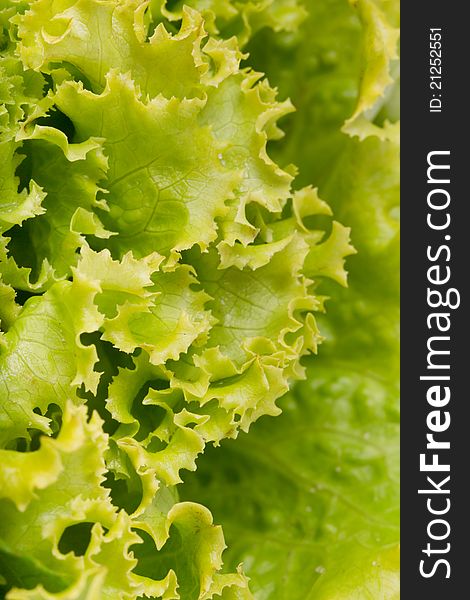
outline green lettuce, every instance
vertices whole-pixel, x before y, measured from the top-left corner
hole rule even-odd
[[[1,0],[2,37],[0,54],[0,591],[8,599],[396,598],[396,126],[393,122],[397,31],[393,4],[324,0],[316,8],[299,0]],[[308,61],[348,39],[356,50],[333,64],[321,60],[312,69]],[[292,441],[298,426],[306,427],[305,442],[301,450]],[[345,257],[360,252],[350,259],[351,289],[346,289]],[[302,507],[293,531],[285,516]],[[294,557],[285,577],[279,578],[288,551]],[[324,315],[327,296],[334,296],[331,318]],[[309,358],[327,336],[323,356]],[[344,101],[339,108],[329,101],[339,91]],[[284,414],[273,425],[261,416]],[[288,139],[276,123],[284,117]],[[285,466],[290,492],[280,476]],[[283,531],[281,544],[270,530]],[[287,432],[285,445],[273,443]],[[293,381],[308,379],[290,392]],[[240,438],[213,449],[227,438]],[[300,111],[295,116],[289,94]]]
[[[348,152],[341,159],[340,176],[328,186],[332,193],[341,189],[337,211],[353,225],[353,239],[359,254],[350,261],[349,289],[335,294],[336,306],[331,306],[320,325],[327,338],[319,357],[307,364],[307,381],[299,383],[280,402],[283,414],[275,420],[262,420],[234,443],[223,443],[220,449],[210,451],[199,461],[197,474],[186,478],[180,496],[195,498],[209,507],[217,520],[223,524],[228,546],[227,560],[229,564],[243,563],[255,598],[266,599],[325,600],[366,599],[397,600],[399,596],[399,429],[398,400],[399,361],[398,329],[398,238],[397,227],[398,159],[397,148],[392,143],[369,139],[362,142],[350,140]],[[367,164],[377,177],[373,186],[361,179]]]
[[[399,598],[399,417],[398,413],[399,349],[399,163],[396,112],[397,65],[391,55],[388,63],[395,80],[366,122],[357,118],[366,101],[364,80],[357,91],[357,78],[352,77],[370,60],[359,42],[373,23],[354,19],[347,3],[334,0],[313,6],[305,27],[309,35],[279,38],[267,31],[249,46],[253,60],[291,97],[299,111],[288,125],[289,136],[275,152],[279,160],[294,161],[301,165],[299,180],[313,173],[321,194],[334,209],[336,216],[352,227],[351,237],[358,254],[349,260],[348,289],[340,290],[324,283],[319,289],[336,300],[318,321],[326,339],[319,357],[308,361],[306,381],[299,383],[279,402],[284,414],[274,420],[262,420],[235,442],[224,442],[218,451],[210,450],[199,461],[197,474],[185,477],[180,496],[195,498],[209,506],[217,519],[223,523],[228,545],[227,560],[230,565],[242,561],[256,599],[395,600]],[[396,15],[389,10],[379,13],[384,22],[396,23]],[[324,55],[327,42],[331,55]],[[383,65],[388,51],[384,46]],[[351,53],[352,43],[358,52]]]

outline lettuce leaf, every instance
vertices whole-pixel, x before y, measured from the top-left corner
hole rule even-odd
[[[295,32],[307,15],[307,11],[300,0],[188,0],[184,2],[180,0],[174,2],[167,0],[151,0],[151,13],[153,21],[157,23],[162,19],[167,19],[170,23],[180,20],[184,12],[183,6],[190,6],[200,11],[204,18],[208,31],[212,34],[219,34],[223,39],[235,35],[242,47],[262,28],[269,28],[276,32],[282,31]]]
[[[213,577],[222,564],[220,556],[225,546],[221,528],[213,525],[208,509],[193,503],[178,503],[164,490],[154,489],[153,497],[133,516],[113,505],[111,491],[104,486],[106,469],[105,457],[109,438],[102,430],[102,424],[96,413],[87,421],[85,407],[74,407],[69,401],[64,411],[61,429],[57,438],[43,438],[39,449],[26,455],[9,450],[1,450],[3,463],[7,465],[9,486],[2,489],[1,509],[2,513],[0,560],[2,572],[15,587],[6,596],[17,600],[34,598],[103,599],[138,597],[179,598],[210,598],[214,595],[237,586],[240,598],[249,598],[245,579],[240,573],[228,576]],[[31,481],[28,470],[34,466],[35,479]],[[155,550],[148,556],[148,545]]]

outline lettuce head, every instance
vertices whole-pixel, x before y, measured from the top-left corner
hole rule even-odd
[[[397,300],[397,13],[394,1],[297,0],[0,0],[1,40],[0,69],[0,593],[9,600],[108,600],[155,598],[163,600],[300,600],[397,599],[397,353],[396,346]]]

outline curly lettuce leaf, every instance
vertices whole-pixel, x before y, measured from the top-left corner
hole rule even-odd
[[[99,145],[92,140],[83,150],[84,156],[80,155],[70,161],[64,153],[80,152],[75,145],[66,144],[63,149],[56,145],[64,140],[55,140],[51,143],[44,141],[50,134],[45,127],[38,126],[28,140],[36,139],[37,143],[26,142],[23,149],[33,178],[41,187],[43,197],[40,216],[25,223],[9,245],[10,252],[25,264],[31,263],[26,287],[33,288],[31,280],[38,277],[40,271],[48,267],[50,271],[49,281],[41,281],[42,286],[49,285],[56,280],[70,277],[72,267],[76,266],[78,256],[77,251],[85,242],[84,233],[106,239],[113,234],[105,230],[98,215],[94,212],[96,208],[107,209],[106,201],[96,199],[100,188],[97,182],[101,180],[106,169],[106,160]]]
[[[102,422],[95,412],[88,421],[85,407],[75,407],[67,401],[60,430],[56,438],[43,437],[39,449],[25,453],[9,450],[0,450],[2,461],[8,468],[9,485],[2,488],[0,503],[3,518],[1,527],[0,562],[8,599],[61,598],[76,600],[82,598],[121,599],[145,596],[170,600],[207,600],[218,594],[250,599],[247,580],[241,573],[219,574],[225,545],[221,527],[213,525],[211,513],[205,508],[190,502],[180,503],[155,489],[144,511],[138,512],[134,518],[113,504],[112,492],[106,487],[108,436],[102,431]],[[34,477],[27,471],[34,467]]]
[[[71,82],[65,82],[58,88],[55,98],[56,105],[73,121],[78,138],[84,140],[96,134],[105,138],[104,149],[108,157],[109,165],[106,182],[108,212],[102,214],[104,226],[119,233],[105,244],[121,254],[131,249],[138,257],[145,256],[156,250],[163,254],[167,254],[189,248],[198,243],[203,250],[217,237],[215,219],[226,214],[225,202],[231,195],[238,173],[224,168],[219,156],[225,149],[216,143],[210,129],[198,123],[201,101],[175,98],[168,100],[160,96],[148,102],[144,101],[130,78],[112,71],[107,77],[107,86],[101,95],[96,95]]]
[[[241,56],[235,40],[226,42],[206,39],[203,19],[199,12],[186,7],[183,12],[181,25],[178,32],[172,35],[163,24],[158,25],[150,37],[148,25],[144,22],[147,3],[140,0],[82,0],[55,2],[48,0],[35,0],[24,15],[18,15],[13,21],[18,27],[19,44],[18,49],[21,58],[26,67],[54,73],[55,68],[65,65],[97,94],[106,87],[106,75],[115,67],[122,73],[129,73],[144,94],[154,97],[161,93],[167,98],[200,96],[205,85],[217,85],[218,81],[237,68]]]
[[[92,302],[98,289],[87,281],[59,282],[42,296],[35,296],[30,298],[2,338],[2,346],[0,350],[0,437],[2,445],[18,438],[30,439],[30,431],[38,430],[50,434],[49,419],[45,415],[51,403],[63,408],[69,395],[83,383],[88,390],[95,390],[99,380],[99,374],[92,369],[97,361],[95,346],[85,346],[80,339],[82,333],[94,331],[103,319]]]
[[[363,66],[359,88],[358,100],[353,113],[346,121],[342,130],[352,136],[357,136],[361,139],[373,135],[384,137],[397,134],[397,128],[392,127],[389,121],[385,121],[383,128],[372,122],[381,109],[394,82],[391,71],[397,77],[397,64],[398,54],[397,47],[399,36],[399,30],[391,24],[387,14],[382,11],[380,6],[381,2],[374,3],[370,0],[352,0],[351,5],[357,10],[363,30],[362,62]]]
[[[260,30],[267,27],[276,32],[283,31],[291,32],[296,30],[306,17],[306,10],[301,1],[297,0],[253,0],[249,1],[241,0],[192,0],[171,2],[167,0],[152,0],[150,5],[152,21],[157,24],[162,18],[166,18],[170,23],[177,21],[184,17],[184,6],[190,6],[197,9],[203,15],[208,31],[213,35],[219,34],[225,38],[235,35],[242,47]]]
[[[29,188],[18,191],[18,180],[15,174],[16,169],[19,167],[23,158],[17,151],[21,145],[13,141],[0,143],[0,192],[1,196],[0,205],[0,232],[3,234],[16,225],[20,225],[25,221],[42,214],[46,211],[42,205],[45,195],[42,189],[38,186],[36,182],[31,181]]]
[[[20,127],[20,122],[38,112],[38,104],[42,98],[45,79],[41,73],[28,71],[16,56],[15,45],[8,35],[8,19],[15,14],[15,7],[13,3],[11,6],[2,10],[0,16],[2,27],[2,52],[0,58],[0,142],[13,141]],[[20,9],[21,2],[16,8]]]
[[[294,116],[288,117],[284,123],[286,135],[283,141],[271,149],[273,157],[281,164],[295,163],[299,168],[298,183],[303,186],[312,181],[320,187],[336,167],[337,158],[348,141],[348,134],[363,138],[373,135],[383,139],[398,137],[398,97],[399,81],[398,62],[396,58],[399,17],[398,3],[393,0],[366,0],[355,3],[347,0],[325,0],[308,4],[308,17],[297,34],[274,34],[269,31],[261,32],[248,46],[251,64],[256,68],[267,73],[271,82],[279,87],[281,97],[289,97],[297,110]]]

